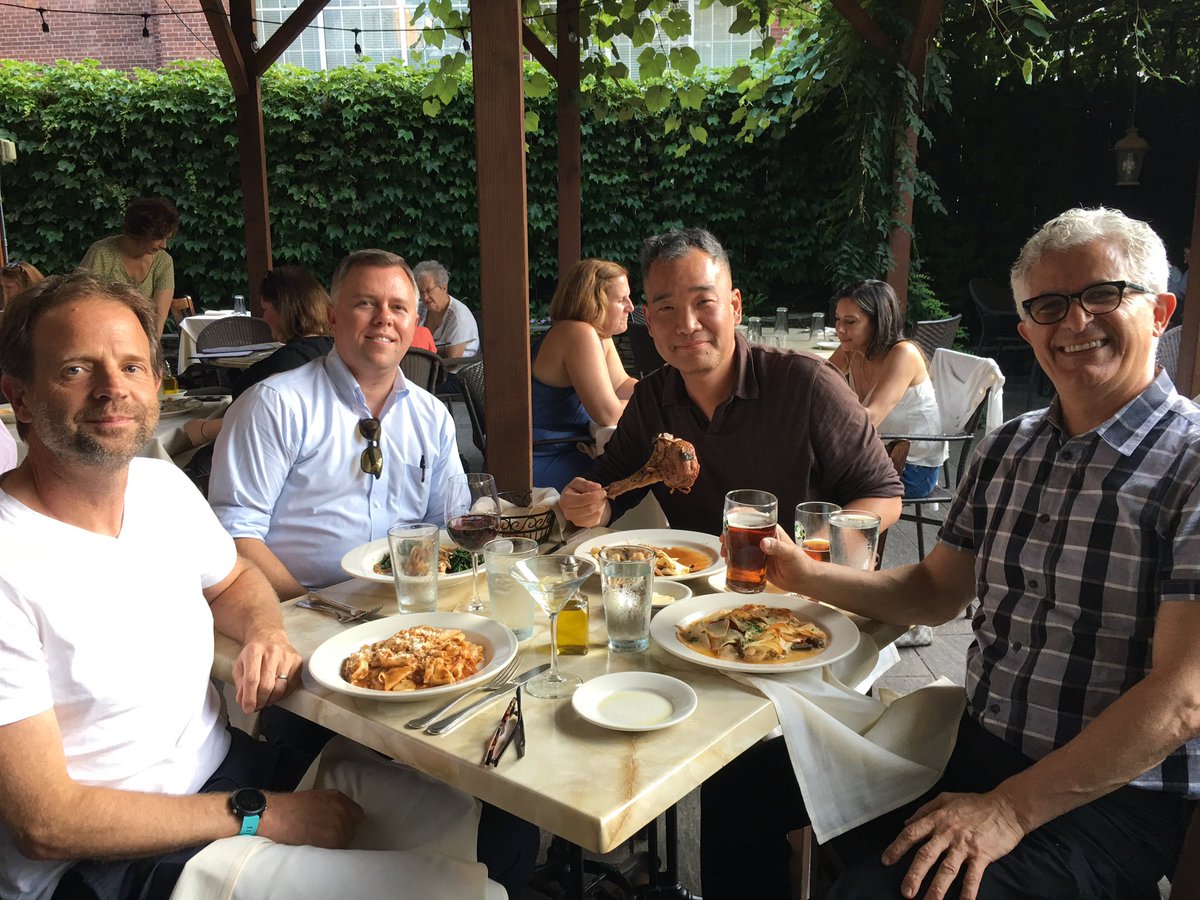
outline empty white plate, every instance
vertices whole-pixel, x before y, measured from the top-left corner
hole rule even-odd
[[[693,713],[697,705],[697,698],[693,689],[681,680],[662,674],[650,672],[620,672],[596,677],[583,684],[572,696],[572,705],[580,716],[593,724],[614,730],[636,732],[658,730],[681,722]]]

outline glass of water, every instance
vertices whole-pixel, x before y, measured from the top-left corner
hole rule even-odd
[[[845,509],[829,516],[830,558],[833,564],[847,566],[865,571],[873,569],[881,522],[880,516],[867,510]]]
[[[652,548],[638,545],[612,545],[601,550],[600,561],[602,585],[609,649],[614,652],[643,652],[649,646],[649,631],[653,597],[654,563],[655,553]]]
[[[423,523],[399,523],[388,530],[388,540],[391,566],[399,611],[403,613],[436,611],[439,552],[439,530],[437,526]]]
[[[510,571],[514,563],[536,556],[538,547],[537,542],[527,538],[497,538],[484,545],[483,552],[492,617],[511,629],[519,640],[526,640],[533,635],[535,602],[532,596],[512,578]]]

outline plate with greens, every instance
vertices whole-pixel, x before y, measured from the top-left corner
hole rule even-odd
[[[341,566],[344,572],[354,577],[377,582],[393,584],[388,538],[384,537],[355,548],[342,557]],[[447,532],[443,528],[439,535],[439,584],[453,584],[470,578],[472,568],[469,552],[461,549],[455,545]]]

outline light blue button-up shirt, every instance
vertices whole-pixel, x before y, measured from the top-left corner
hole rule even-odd
[[[383,537],[396,522],[425,522],[444,525],[445,487],[450,476],[463,473],[453,421],[444,405],[431,394],[405,380],[400,370],[380,415],[383,466],[380,479],[361,471],[360,457],[367,444],[356,425],[371,414],[358,383],[335,349],[323,358],[265,380],[242,395],[228,410],[214,453],[209,493],[215,514],[234,538],[260,538],[305,588],[318,588],[347,579],[339,564],[343,555],[356,546]]]

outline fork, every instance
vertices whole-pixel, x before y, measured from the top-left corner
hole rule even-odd
[[[373,614],[378,612],[382,609],[382,605],[369,610],[357,610],[353,612],[341,611],[334,607],[312,602],[305,597],[297,601],[296,605],[308,609],[333,615],[339,623],[344,624],[356,623]]]
[[[478,690],[487,691],[494,691],[506,685],[518,668],[519,662],[519,655],[515,655],[487,684],[463,693],[424,715],[415,718],[406,723],[406,727],[412,729],[422,729],[451,709],[456,703]]]

